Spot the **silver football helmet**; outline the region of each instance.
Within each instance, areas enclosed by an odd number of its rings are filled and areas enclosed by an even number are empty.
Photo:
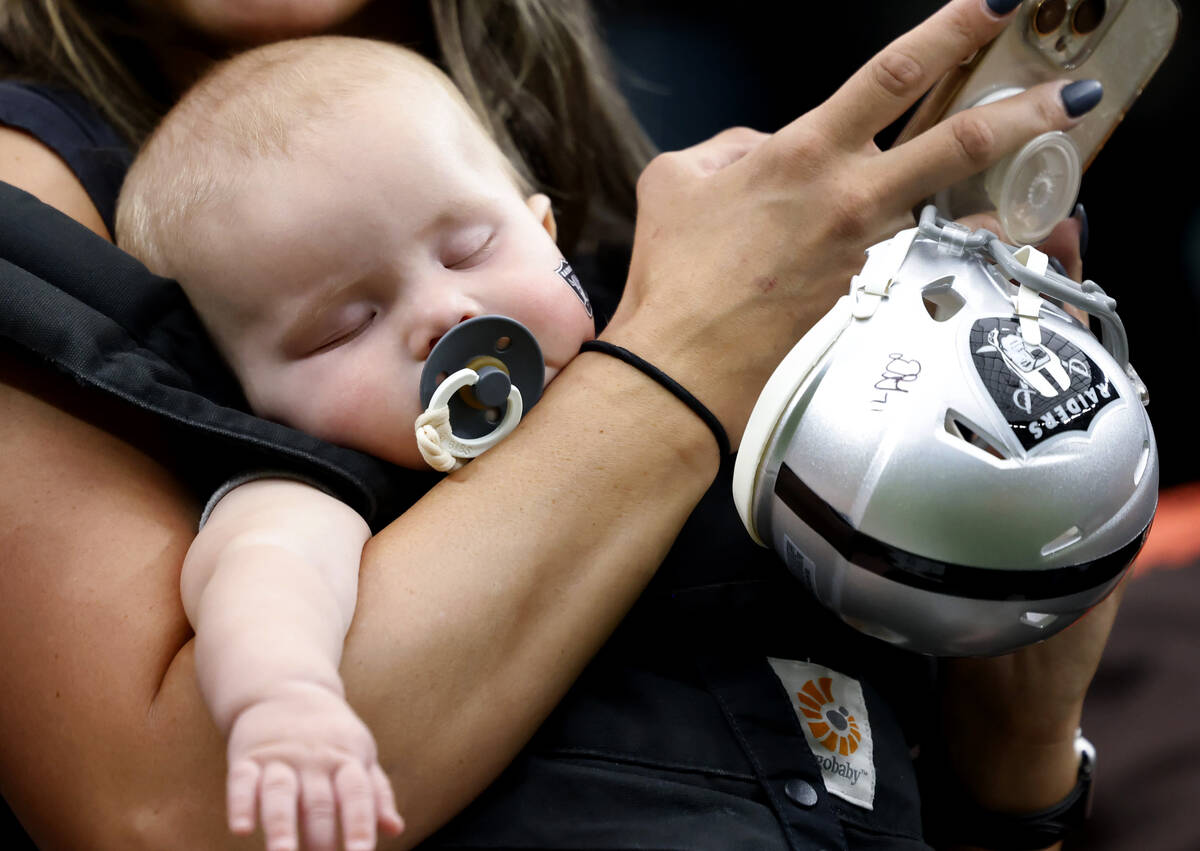
[[[1076,620],[1114,588],[1144,541],[1157,504],[1158,459],[1143,386],[1128,362],[1127,338],[1110,299],[1091,281],[1080,285],[1046,268],[1047,256],[1028,246],[1015,250],[984,229],[976,232],[939,218],[929,206],[917,226],[873,247],[847,295],[796,345],[765,386],[745,431],[734,473],[734,498],[746,527],[760,544],[772,546],[821,602],[859,630],[912,650],[939,655],[993,655],[1047,638]],[[1083,326],[1045,296],[1078,306],[1099,320],[1104,345]]]

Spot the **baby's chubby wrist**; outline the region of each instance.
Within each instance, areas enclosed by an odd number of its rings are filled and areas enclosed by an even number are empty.
[[[222,731],[229,740],[231,748],[237,746],[239,722],[252,716],[266,715],[277,719],[280,724],[285,726],[294,722],[303,722],[304,718],[321,717],[331,711],[338,713],[344,711],[353,712],[348,707],[340,680],[336,679],[332,682],[303,678],[295,678],[284,681],[277,681],[260,690],[228,715],[228,725],[222,727]]]
[[[253,708],[271,704],[288,704],[300,706],[315,706],[327,704],[331,700],[345,702],[344,686],[335,668],[324,670],[324,666],[310,666],[305,669],[256,678],[240,678],[230,674],[225,683],[212,684],[208,689],[210,710],[219,728],[227,737],[240,717]]]

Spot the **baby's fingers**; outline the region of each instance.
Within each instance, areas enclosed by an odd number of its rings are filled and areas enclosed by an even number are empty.
[[[371,766],[370,773],[371,782],[374,790],[378,822],[390,835],[398,835],[404,830],[404,822],[396,807],[394,792],[386,774],[378,764]]]
[[[227,781],[227,815],[230,831],[238,835],[247,835],[253,832],[256,822],[257,794],[261,771],[257,763],[250,760],[240,760],[230,765]]]
[[[269,762],[263,771],[261,785],[261,816],[267,851],[298,851],[297,817],[297,798],[299,791],[299,781],[293,769],[282,762]]]
[[[333,784],[325,771],[314,769],[303,772],[301,776],[301,799],[306,851],[336,851],[336,829],[337,805],[335,800]]]
[[[333,781],[341,817],[343,839],[345,851],[372,851],[376,842],[376,820],[374,791],[366,771],[360,762],[352,762],[344,765],[337,771]]]

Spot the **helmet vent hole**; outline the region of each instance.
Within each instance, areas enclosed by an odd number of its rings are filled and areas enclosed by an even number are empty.
[[[954,276],[950,274],[928,284],[922,290],[923,303],[930,317],[939,322],[943,322],[953,317],[965,304],[964,298],[953,289]]]
[[[1020,622],[1026,625],[1040,629],[1044,629],[1058,619],[1057,615],[1050,613],[1044,613],[1032,611],[1027,611],[1020,616]]]
[[[1139,484],[1147,469],[1150,455],[1149,441],[1144,441],[1141,455],[1134,473],[1134,484],[1135,488]]]
[[[945,423],[946,431],[953,436],[999,459],[1006,460],[1010,457],[998,443],[990,439],[976,430],[952,412],[948,412]]]
[[[1073,526],[1064,532],[1044,545],[1041,549],[1041,556],[1046,557],[1065,549],[1082,540],[1082,534],[1077,526]]]

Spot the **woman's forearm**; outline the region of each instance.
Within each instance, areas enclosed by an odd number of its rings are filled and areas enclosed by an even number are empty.
[[[943,732],[951,766],[965,793],[984,809],[1002,813],[1029,813],[1052,807],[1066,798],[1076,784],[1079,770],[1075,741],[1085,696],[1113,623],[1124,589],[1120,586],[1078,622],[1045,641],[996,658],[943,660],[942,669]]]
[[[622,362],[586,354],[572,364],[512,438],[451,477],[370,543],[363,557],[358,606],[340,667],[350,702],[372,729],[409,826],[401,840],[410,844],[453,815],[495,775],[544,717],[636,597],[717,469],[715,442],[703,424],[676,399]],[[6,370],[0,396],[9,415],[4,419],[6,495],[0,525],[9,564],[0,574],[4,645],[11,655],[0,705],[5,765],[22,768],[20,776],[0,773],[9,800],[44,848],[162,849],[186,837],[189,849],[261,848],[261,840],[230,838],[224,822],[225,745],[198,692],[193,641],[179,597],[179,567],[194,533],[197,509],[164,469],[137,448],[44,401],[58,385],[40,373]]]
[[[1053,735],[1048,731],[1040,738],[1016,729],[1007,730],[989,726],[981,717],[976,724],[959,725],[951,733],[955,740],[950,744],[954,771],[970,799],[983,809],[992,812],[1018,814],[1037,812],[1057,805],[1069,795],[1077,782],[1080,761],[1074,747],[1075,726]],[[987,844],[979,846],[962,846],[963,850],[987,849]],[[1047,850],[1061,848],[1061,843],[1054,843]]]
[[[643,589],[717,469],[716,443],[702,422],[673,396],[624,364],[600,355],[581,355],[506,443],[454,474],[370,542],[364,554],[359,608],[349,636],[342,667],[348,696],[374,732],[409,826],[401,841],[410,844],[443,822],[480,791],[507,763],[545,717]]]

